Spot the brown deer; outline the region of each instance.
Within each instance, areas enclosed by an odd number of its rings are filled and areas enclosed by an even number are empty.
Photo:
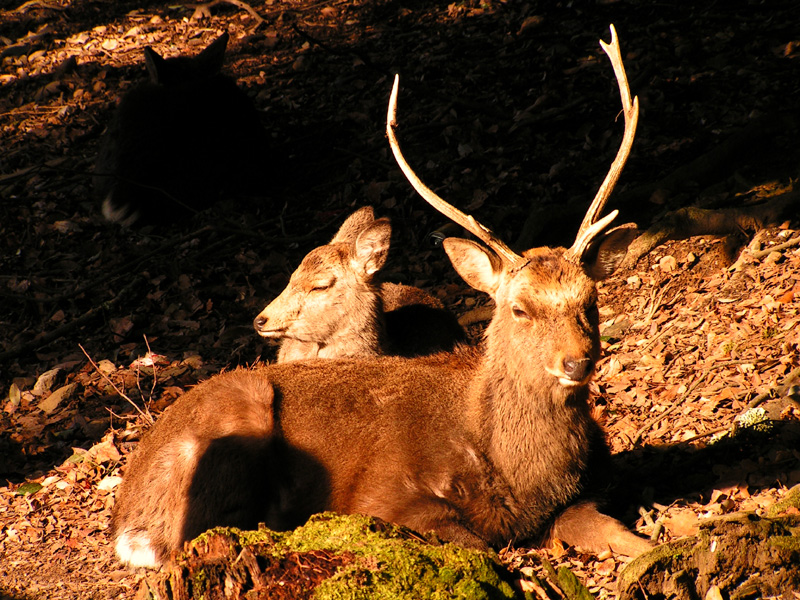
[[[393,283],[379,283],[375,281],[388,256],[392,228],[387,218],[375,219],[372,207],[364,207],[352,214],[343,224],[330,243],[312,250],[292,275],[288,287],[254,318],[254,327],[261,337],[281,340],[277,362],[314,358],[333,358],[382,355],[417,356],[450,349],[465,338],[464,332],[453,315],[445,309],[440,301],[419,288]]]
[[[130,565],[158,565],[189,539],[214,525],[254,526],[260,521],[275,529],[293,528],[316,511],[370,514],[421,531],[434,531],[442,539],[477,547],[498,546],[530,540],[541,543],[551,536],[596,551],[607,549],[635,556],[649,544],[597,510],[590,496],[608,453],[601,430],[590,414],[588,387],[599,353],[597,295],[594,280],[608,275],[624,255],[633,227],[608,229],[617,211],[596,221],[629,153],[638,117],[638,102],[631,100],[613,26],[611,44],[601,43],[614,66],[624,105],[625,131],[622,147],[571,248],[534,248],[517,255],[476,221],[446,204],[418,179],[402,156],[394,133],[397,79],[390,103],[387,131],[394,154],[406,176],[425,199],[467,228],[491,248],[463,239],[446,238],[443,246],[457,271],[472,286],[491,295],[497,306],[482,348],[459,347],[453,352],[409,359],[393,357],[299,361],[248,370],[240,369],[213,377],[178,399],[161,417],[133,455],[118,494],[113,517],[117,555]]]

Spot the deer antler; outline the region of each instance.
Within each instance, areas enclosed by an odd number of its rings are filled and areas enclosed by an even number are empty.
[[[598,216],[605,205],[622,171],[630,153],[635,134],[639,112],[638,96],[631,100],[630,90],[622,60],[617,36],[614,26],[610,25],[612,40],[609,45],[601,40],[600,45],[610,59],[613,67],[620,91],[625,121],[625,128],[622,143],[605,179],[599,189],[584,218],[572,247],[565,252],[565,258],[579,261],[594,238],[608,226],[618,214],[617,210],[612,211],[609,215],[597,221]]]
[[[518,268],[526,264],[527,260],[514,252],[498,238],[487,228],[474,219],[471,215],[467,215],[451,205],[440,197],[422,182],[405,159],[400,149],[394,130],[397,125],[396,115],[399,84],[399,76],[396,74],[387,112],[387,125],[386,132],[395,158],[403,173],[414,188],[431,206],[444,215],[473,234],[488,246],[512,269]]]

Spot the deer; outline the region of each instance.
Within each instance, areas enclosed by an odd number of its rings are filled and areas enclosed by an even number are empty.
[[[621,147],[570,248],[535,247],[517,254],[486,228],[439,197],[418,178],[402,155],[395,133],[399,79],[395,78],[387,115],[387,134],[395,159],[412,186],[427,202],[472,233],[479,241],[447,237],[442,244],[453,266],[468,285],[490,295],[497,305],[481,346],[458,346],[451,352],[411,358],[387,356],[297,361],[234,370],[211,377],[186,393],[165,411],[132,454],[116,498],[112,519],[117,557],[127,565],[155,567],[169,561],[186,541],[216,525],[251,528],[260,522],[277,531],[297,527],[315,512],[363,513],[434,535],[441,540],[483,549],[527,542],[542,544],[555,538],[594,552],[609,550],[635,557],[651,544],[599,510],[596,490],[605,483],[605,469],[610,453],[588,403],[589,387],[600,353],[596,281],[611,274],[623,257],[636,225],[610,226],[618,210],[598,219],[630,153],[638,118],[638,99],[631,99],[614,26],[610,43],[600,42],[612,63],[622,98],[625,126]]]
[[[156,224],[182,219],[209,206],[225,192],[255,191],[263,183],[257,179],[268,159],[267,136],[254,105],[232,78],[221,73],[229,35],[225,32],[198,54],[165,59],[149,46],[143,50],[149,80],[133,88],[123,96],[101,140],[93,177],[94,194],[102,204],[102,213],[107,220],[128,227],[137,222]]]
[[[363,207],[348,217],[330,242],[309,252],[292,275],[286,289],[260,312],[253,322],[256,332],[263,337],[281,341],[276,361],[281,362],[311,358],[332,358],[389,354],[408,357],[452,350],[455,344],[466,339],[465,333],[454,316],[445,309],[441,301],[419,288],[401,284],[375,281],[387,261],[391,238],[391,226],[388,218],[376,219],[372,207]]]

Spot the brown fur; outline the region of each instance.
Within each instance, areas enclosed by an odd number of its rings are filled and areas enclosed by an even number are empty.
[[[535,249],[522,254],[528,264],[512,270],[500,264],[494,255],[472,241],[449,239],[443,244],[455,267],[469,284],[492,295],[498,308],[486,334],[485,350],[459,348],[452,352],[411,359],[389,357],[291,362],[219,375],[181,397],[137,448],[121,488],[113,519],[120,558],[133,564],[149,564],[131,553],[131,536],[140,535],[156,565],[200,528],[218,525],[264,522],[274,528],[292,527],[320,510],[370,514],[423,531],[435,530],[441,538],[477,547],[496,546],[554,535],[592,550],[613,548],[634,554],[648,545],[584,500],[590,480],[607,454],[601,431],[589,413],[587,386],[600,350],[595,286],[582,267],[562,259],[561,250]],[[217,485],[204,484],[244,461],[242,470],[256,469],[222,493]],[[180,440],[191,440],[199,451],[210,447],[215,451],[200,457],[182,454]],[[237,445],[219,445],[235,434]],[[248,507],[255,507],[248,519],[239,519]],[[262,425],[254,431],[253,414]]]

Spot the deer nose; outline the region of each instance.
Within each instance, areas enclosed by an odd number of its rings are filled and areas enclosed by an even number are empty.
[[[260,331],[264,326],[267,322],[267,318],[263,316],[259,315],[254,319],[253,324],[254,327],[256,331]]]
[[[565,376],[574,381],[583,381],[588,378],[591,373],[594,366],[593,361],[587,358],[577,359],[568,357],[563,360],[563,371]]]

